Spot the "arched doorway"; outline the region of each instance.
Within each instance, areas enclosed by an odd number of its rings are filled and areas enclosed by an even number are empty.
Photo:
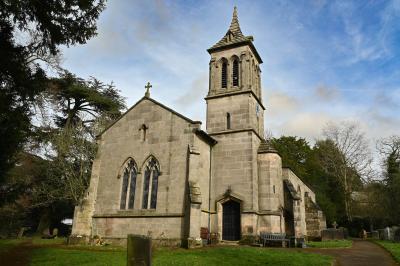
[[[225,240],[235,241],[236,240],[240,240],[240,235],[241,227],[240,229],[241,224],[240,219],[240,203],[237,202],[233,200],[230,200],[222,204],[223,208],[222,231],[222,239]]]

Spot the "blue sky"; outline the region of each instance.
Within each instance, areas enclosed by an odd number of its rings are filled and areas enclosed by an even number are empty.
[[[321,136],[322,129],[326,123],[346,120],[357,121],[371,140],[400,133],[400,1],[328,1],[321,0],[307,1],[109,1],[98,22],[98,35],[84,45],[63,48],[64,60],[62,66],[84,78],[93,76],[105,82],[113,82],[126,98],[129,107],[144,95],[144,87],[148,80],[154,85],[150,96],[189,117],[205,122],[206,106],[204,99],[208,90],[208,65],[210,57],[206,50],[219,40],[226,32],[229,26],[234,5],[238,7],[239,21],[243,34],[254,36],[254,44],[263,60],[262,71],[263,101],[267,109],[265,115],[265,127],[275,135],[295,135],[307,138],[311,142]]]

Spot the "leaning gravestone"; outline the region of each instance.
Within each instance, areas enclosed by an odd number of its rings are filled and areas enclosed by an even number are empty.
[[[148,236],[134,235],[128,235],[127,244],[127,266],[150,266],[151,264],[151,238],[147,237]]]

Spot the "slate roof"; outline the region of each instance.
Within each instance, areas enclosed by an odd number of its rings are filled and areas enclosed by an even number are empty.
[[[270,141],[262,140],[258,149],[258,153],[277,153],[278,155],[278,152],[273,146]]]
[[[231,23],[229,28],[223,38],[210,48],[206,51],[211,52],[218,50],[220,50],[234,46],[238,46],[244,44],[248,44],[251,48],[261,63],[262,63],[262,61],[255,48],[252,42],[254,40],[252,36],[245,36],[242,32],[240,28],[239,22],[238,20],[237,9],[238,8],[234,7],[234,10]]]

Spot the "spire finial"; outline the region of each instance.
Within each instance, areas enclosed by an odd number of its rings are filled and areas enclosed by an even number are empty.
[[[148,83],[147,81],[147,85],[144,87],[146,88],[145,97],[150,98],[150,91],[149,91],[152,86],[149,81]]]
[[[235,5],[234,8],[231,24],[229,28],[229,31],[233,33],[242,35],[239,24],[238,17],[237,8]]]

